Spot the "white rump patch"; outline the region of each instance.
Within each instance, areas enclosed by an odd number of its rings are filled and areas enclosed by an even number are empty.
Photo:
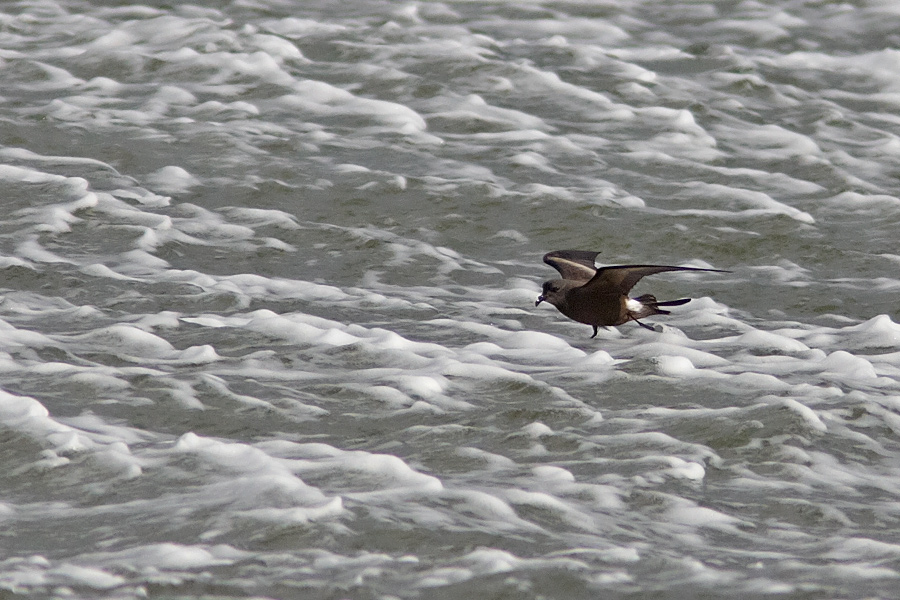
[[[636,313],[641,311],[644,306],[641,302],[632,298],[628,298],[626,301],[626,308],[628,311]]]

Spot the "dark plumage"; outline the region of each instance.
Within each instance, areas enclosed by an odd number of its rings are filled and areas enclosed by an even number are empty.
[[[670,314],[670,311],[660,310],[659,306],[676,306],[686,304],[691,298],[660,302],[652,295],[646,294],[634,299],[628,297],[628,293],[639,280],[645,276],[668,271],[694,271],[727,272],[722,270],[672,266],[650,265],[627,265],[596,268],[593,263],[599,252],[572,250],[548,252],[543,258],[544,262],[554,267],[561,274],[561,279],[550,280],[543,284],[543,291],[536,301],[535,306],[546,300],[567,317],[593,327],[593,337],[597,335],[599,326],[617,326],[632,321],[645,328],[653,330],[650,326],[637,320],[655,314]]]

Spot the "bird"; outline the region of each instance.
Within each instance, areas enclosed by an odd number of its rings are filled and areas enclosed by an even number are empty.
[[[560,250],[544,254],[543,261],[557,270],[562,278],[546,281],[542,287],[542,293],[536,298],[535,307],[545,301],[553,305],[564,315],[575,321],[593,326],[592,340],[597,334],[599,326],[617,326],[633,321],[642,327],[652,331],[656,330],[638,319],[657,314],[670,314],[670,311],[658,308],[664,306],[678,306],[690,302],[690,298],[659,302],[652,294],[645,294],[636,298],[629,298],[628,293],[641,278],[650,275],[670,271],[689,271],[730,272],[722,270],[660,265],[624,265],[595,268],[595,259],[600,252],[577,250]]]

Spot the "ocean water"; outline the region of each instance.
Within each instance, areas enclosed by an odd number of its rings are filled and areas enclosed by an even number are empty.
[[[474,2],[300,2],[256,0],[192,3],[34,0],[0,5],[0,598],[595,599],[897,598],[900,585],[900,7],[896,2]],[[592,332],[534,299],[554,271],[540,260],[545,252],[567,248],[601,251],[600,264],[667,264],[724,269],[730,273],[668,273],[645,278],[634,290],[664,299],[693,297],[647,331],[633,324]]]

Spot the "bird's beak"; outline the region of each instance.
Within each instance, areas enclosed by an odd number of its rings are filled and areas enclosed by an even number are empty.
[[[536,300],[535,302],[535,306],[537,306],[542,302],[546,299],[545,298],[543,295],[539,295]]]

